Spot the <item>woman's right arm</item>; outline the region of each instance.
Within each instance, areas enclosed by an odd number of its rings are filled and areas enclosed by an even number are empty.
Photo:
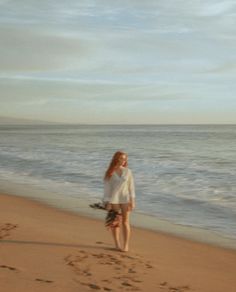
[[[103,201],[104,207],[108,210],[112,209],[111,208],[111,204],[109,203],[110,199],[110,192],[111,188],[110,183],[108,180],[104,180],[104,192]]]

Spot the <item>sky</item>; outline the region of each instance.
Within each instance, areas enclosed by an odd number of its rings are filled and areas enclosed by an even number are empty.
[[[110,124],[236,124],[236,0],[141,0],[108,1],[76,0],[0,0],[0,116],[34,119],[65,123]]]

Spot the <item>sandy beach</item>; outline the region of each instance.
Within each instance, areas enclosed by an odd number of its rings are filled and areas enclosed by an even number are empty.
[[[50,207],[44,204],[24,198],[6,194],[0,194],[0,272],[1,292],[58,291],[68,292],[77,291],[163,291],[182,292],[186,291],[217,292],[236,292],[236,251],[195,242],[170,235],[146,230],[139,228],[132,228],[131,248],[128,253],[118,252],[113,249],[113,242],[109,232],[105,229],[102,221],[80,216],[69,212]]]

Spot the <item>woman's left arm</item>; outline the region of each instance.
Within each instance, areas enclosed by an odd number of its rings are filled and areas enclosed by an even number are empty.
[[[132,172],[130,170],[129,179],[129,189],[130,201],[130,205],[132,211],[135,207],[135,191],[134,180]]]

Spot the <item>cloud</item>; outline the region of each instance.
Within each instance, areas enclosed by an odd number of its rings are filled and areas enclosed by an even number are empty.
[[[232,10],[236,8],[235,1],[218,1],[220,2],[210,3],[203,3],[202,8],[201,12],[200,10],[200,15],[205,16],[219,16],[224,14],[228,12],[232,12]]]
[[[227,74],[231,74],[229,75],[234,74],[235,76],[236,72],[236,59],[234,62],[230,63],[227,62],[218,66],[214,66],[214,67],[203,72],[208,73],[221,74],[223,73],[224,75]],[[221,76],[222,79],[222,74]]]
[[[193,1],[177,0],[173,2],[169,0],[127,1],[82,1],[70,0],[66,2],[61,0],[41,1],[34,0],[26,1],[0,1],[0,52],[0,92],[1,112],[5,110],[30,114],[44,114],[46,120],[53,111],[54,119],[63,117],[63,110],[66,110],[68,117],[70,111],[74,118],[78,115],[86,119],[96,114],[96,120],[118,120],[123,107],[126,121],[131,115],[134,122],[139,118],[134,113],[134,108],[140,116],[143,111],[146,121],[151,120],[147,114],[152,111],[152,121],[156,114],[161,115],[161,110],[168,111],[169,120],[175,119],[175,113],[179,118],[178,105],[184,108],[184,104],[188,104],[186,111],[193,112],[200,101],[211,101],[205,106],[210,116],[214,104],[221,107],[220,101],[226,98],[229,102],[228,109],[235,95],[235,37],[235,3],[229,0]]]
[[[1,65],[0,69],[2,72],[11,71],[25,71],[38,72],[44,70],[75,68],[83,68],[85,65],[83,60],[89,57],[93,46],[85,41],[78,39],[70,39],[65,41],[63,37],[59,37],[46,34],[39,29],[3,27],[0,28],[0,40],[1,38],[0,48],[1,54],[0,59]]]

